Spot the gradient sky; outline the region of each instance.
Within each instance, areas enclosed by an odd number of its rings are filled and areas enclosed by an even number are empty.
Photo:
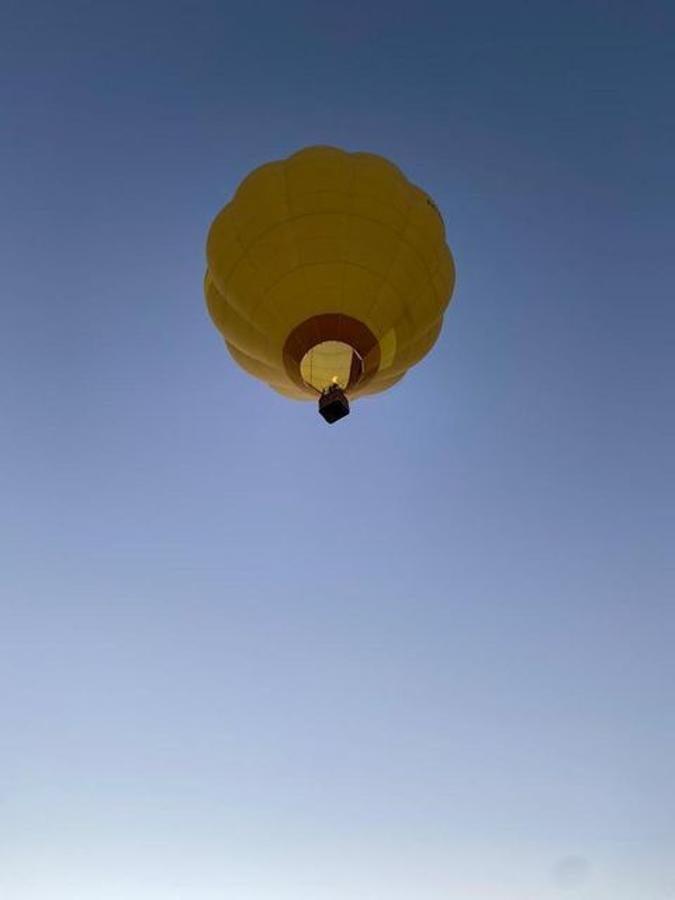
[[[10,900],[576,900],[664,900],[675,897],[675,579],[668,555],[675,532],[674,305],[675,14],[667,3],[223,2],[4,2],[0,16],[0,897]],[[201,290],[207,225],[250,168],[315,142],[385,154],[438,201],[456,258],[459,284],[440,340],[430,357],[389,394],[356,404],[350,418],[329,429],[310,405],[287,402],[233,366],[205,312]]]

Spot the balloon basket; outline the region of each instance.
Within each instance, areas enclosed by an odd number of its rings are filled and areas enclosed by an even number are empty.
[[[323,392],[319,400],[319,412],[326,422],[332,424],[343,418],[349,414],[350,410],[348,398],[342,389],[335,384]]]

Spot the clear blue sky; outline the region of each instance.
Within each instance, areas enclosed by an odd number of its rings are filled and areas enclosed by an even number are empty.
[[[675,897],[675,580],[668,556],[675,528],[673,160],[675,155],[673,13],[665,2],[468,3],[48,2],[4,0],[0,22],[0,895],[8,900],[414,900],[664,900]],[[390,394],[357,404],[350,419],[328,429],[311,406],[288,403],[232,365],[207,317],[201,293],[205,230],[248,169],[314,142],[384,153],[434,196],[443,212],[459,270],[455,300],[434,353]]]

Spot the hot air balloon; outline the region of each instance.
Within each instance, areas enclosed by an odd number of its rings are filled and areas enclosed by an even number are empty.
[[[299,400],[318,399],[321,415],[331,424],[349,413],[349,400],[389,389],[426,355],[437,340],[455,283],[454,265],[440,212],[427,194],[406,179],[401,170],[381,156],[324,146],[305,148],[287,158],[262,165],[246,177],[231,200],[214,219],[207,238],[205,292],[209,313],[236,364],[286,397]]]

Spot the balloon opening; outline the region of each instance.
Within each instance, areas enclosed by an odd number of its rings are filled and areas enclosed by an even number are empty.
[[[378,373],[381,357],[379,342],[370,329],[358,320],[343,313],[322,313],[302,321],[290,332],[284,344],[283,353],[284,367],[289,378],[302,390],[319,394],[332,384],[337,384],[349,395],[355,390],[362,391],[364,387]]]
[[[349,388],[354,387],[361,379],[363,372],[363,361],[360,355],[351,345],[339,340],[325,340],[311,347],[304,355],[300,364],[301,377],[305,384],[321,394],[331,387],[338,387],[344,392]]]

